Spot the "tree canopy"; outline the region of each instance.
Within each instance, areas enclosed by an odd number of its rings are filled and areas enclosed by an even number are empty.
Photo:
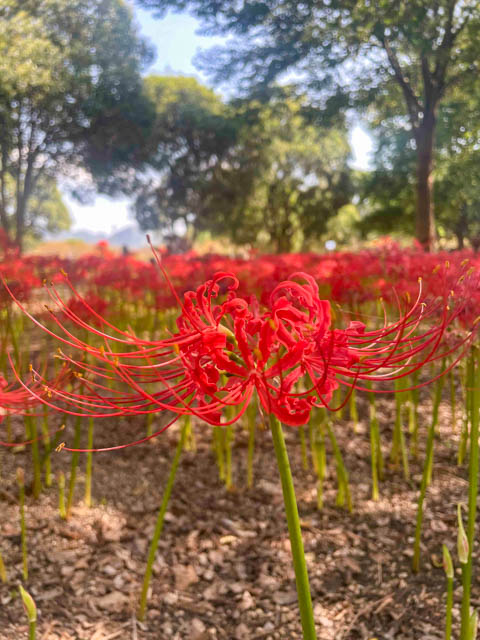
[[[85,180],[88,176],[104,188],[113,190],[116,172],[131,169],[142,138],[147,135],[151,113],[143,93],[140,70],[151,58],[152,53],[144,40],[137,34],[129,7],[121,0],[0,0],[0,211],[2,224],[9,238],[21,248],[27,227],[27,214],[29,201],[44,179],[44,186],[61,176]],[[11,185],[12,177],[15,190],[13,202],[7,202],[7,183]]]
[[[354,0],[308,0],[300,3],[293,0],[253,0],[236,4],[229,0],[138,0],[142,6],[154,9],[159,16],[169,9],[190,11],[202,21],[206,33],[234,34],[234,40],[202,57],[203,68],[213,73],[217,81],[234,78],[245,92],[293,72],[316,93],[321,105],[332,108],[379,106],[384,110],[386,101],[390,102],[392,118],[403,119],[416,154],[416,236],[426,248],[433,245],[435,233],[433,199],[434,141],[439,105],[456,89],[470,91],[477,75],[480,56],[480,7],[476,0],[440,0],[432,4],[426,0],[401,0],[393,7],[389,0],[364,1]]]
[[[303,96],[296,96],[289,88],[278,89],[262,100],[237,100],[227,103],[191,78],[177,78],[151,77],[146,79],[146,93],[155,103],[156,117],[153,133],[146,148],[148,170],[138,177],[132,188],[136,194],[135,209],[137,218],[143,228],[173,227],[178,220],[198,231],[205,230],[230,237],[237,243],[265,244],[283,252],[304,246],[307,238],[313,240],[324,232],[327,220],[349,201],[352,191],[348,161],[350,152],[342,120],[333,129],[318,125],[318,114]]]

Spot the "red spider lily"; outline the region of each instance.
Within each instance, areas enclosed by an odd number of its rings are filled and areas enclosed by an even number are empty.
[[[0,424],[7,415],[23,415],[32,414],[36,407],[44,402],[51,394],[50,387],[59,387],[65,384],[71,376],[65,366],[55,380],[49,386],[39,380],[37,375],[32,373],[32,383],[27,389],[23,383],[18,387],[14,388],[9,385],[4,377],[0,374]],[[0,441],[0,445],[8,447],[15,447],[21,445],[31,444],[33,440],[21,442],[6,442]]]
[[[70,414],[100,417],[172,411],[171,425],[180,415],[194,415],[213,425],[231,424],[245,412],[255,390],[264,410],[289,425],[296,426],[308,422],[313,406],[322,406],[332,410],[340,408],[331,405],[332,392],[341,384],[362,389],[372,381],[395,380],[413,373],[425,364],[457,353],[451,367],[460,359],[472,338],[473,331],[447,335],[447,330],[467,308],[469,294],[477,288],[477,277],[464,266],[452,276],[447,264],[438,271],[439,296],[425,298],[420,287],[416,301],[408,308],[398,300],[399,320],[370,331],[362,322],[352,321],[345,330],[332,327],[330,302],[320,298],[316,282],[309,274],[297,273],[274,288],[263,312],[254,296],[238,296],[239,282],[235,275],[222,271],[196,289],[185,294],[177,324],[179,331],[162,340],[142,340],[131,331],[122,331],[105,319],[81,297],[66,277],[66,282],[91,317],[90,323],[70,305],[66,305],[55,286],[48,289],[51,298],[62,311],[62,320],[50,310],[50,317],[60,331],[54,332],[30,316],[38,325],[65,345],[82,352],[81,359],[61,353],[61,357],[74,368],[81,383],[78,390],[47,384],[37,372],[36,379],[47,386],[52,399],[39,394],[29,385],[23,385],[37,400]],[[75,335],[75,325],[101,341],[101,346],[93,346],[93,338],[87,343]],[[236,415],[227,422],[221,417],[225,407],[237,407]],[[450,292],[453,280],[455,284],[455,296]]]

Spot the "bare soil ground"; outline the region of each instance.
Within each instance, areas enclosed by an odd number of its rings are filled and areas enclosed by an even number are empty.
[[[255,458],[255,487],[246,489],[246,434],[237,428],[233,453],[235,490],[228,492],[219,480],[208,425],[194,425],[198,450],[183,453],[155,565],[147,619],[143,624],[134,620],[149,542],[178,435],[178,426],[172,427],[152,444],[94,456],[93,508],[82,505],[85,459],[81,457],[75,507],[69,521],[60,520],[57,507],[58,495],[55,483],[36,501],[27,496],[29,582],[25,585],[38,603],[38,640],[260,640],[293,640],[301,638],[294,581],[280,485],[269,431],[258,431]],[[411,459],[411,482],[404,481],[401,470],[387,466],[379,502],[370,500],[369,439],[365,399],[359,401],[361,419],[355,432],[349,420],[335,421],[335,430],[348,468],[354,504],[353,515],[335,506],[336,484],[333,456],[329,451],[324,510],[316,509],[316,478],[312,468],[303,471],[297,430],[286,428],[306,548],[319,640],[431,640],[443,638],[445,584],[441,561],[441,544],[446,541],[456,562],[456,503],[467,499],[466,471],[456,467],[457,434],[453,433],[448,405],[441,406],[441,422],[435,446],[434,480],[427,494],[422,551],[422,571],[416,576],[411,571],[412,544],[423,448],[418,461]],[[0,640],[19,640],[27,637],[27,625],[17,591],[22,569],[15,466],[30,467],[30,451],[0,451],[0,547],[8,574],[8,582],[0,586]],[[122,443],[138,435],[144,426],[121,420],[112,425],[97,424],[95,445]],[[381,399],[379,403],[384,454],[388,458],[394,401]],[[69,453],[53,455],[54,472],[63,467],[68,479]],[[430,406],[425,391],[420,440],[424,442]],[[456,576],[454,624],[458,623],[461,586]],[[474,581],[473,606],[480,606],[479,582]]]

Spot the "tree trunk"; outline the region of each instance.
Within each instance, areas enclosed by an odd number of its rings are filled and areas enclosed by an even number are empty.
[[[435,124],[435,113],[425,114],[425,115],[416,133],[417,153],[417,195],[416,218],[416,237],[421,246],[427,251],[434,250],[436,239],[433,194],[433,155]]]
[[[468,225],[466,205],[464,202],[459,209],[459,215],[457,223],[454,228],[454,232],[457,239],[457,250],[464,250],[464,241],[466,236],[468,232]]]

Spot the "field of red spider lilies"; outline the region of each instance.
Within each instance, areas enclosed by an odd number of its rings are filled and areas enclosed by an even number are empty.
[[[394,639],[476,639],[479,592],[476,519],[479,463],[480,361],[477,331],[480,314],[479,258],[469,252],[432,254],[387,243],[376,249],[328,254],[253,255],[247,260],[214,255],[168,255],[152,247],[151,261],[115,254],[105,244],[74,260],[5,253],[1,262],[0,387],[1,430],[0,496],[4,516],[0,521],[0,639],[130,639]]]

